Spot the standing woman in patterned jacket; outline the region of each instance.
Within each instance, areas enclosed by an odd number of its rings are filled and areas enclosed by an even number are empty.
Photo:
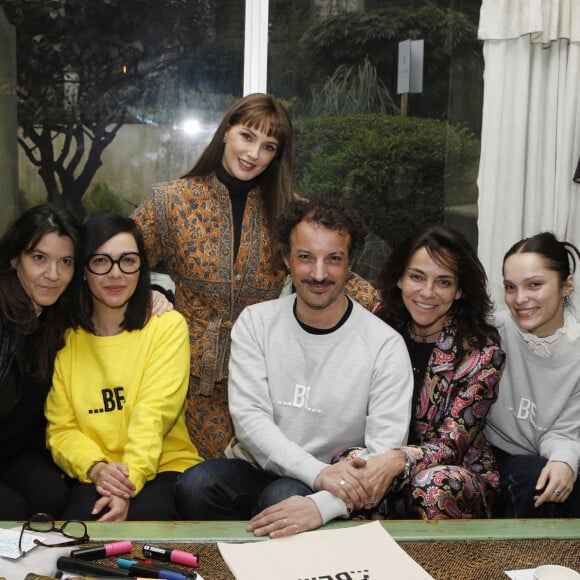
[[[438,519],[489,517],[488,497],[499,488],[499,478],[493,455],[483,433],[487,414],[498,393],[498,384],[505,360],[497,331],[488,321],[493,307],[486,290],[486,275],[475,253],[462,235],[445,226],[431,226],[409,237],[388,257],[379,280],[382,302],[377,314],[402,334],[409,352],[414,372],[414,395],[408,444],[365,461],[356,457],[356,450],[347,450],[339,459],[348,459],[367,471],[372,498],[361,517]]]
[[[294,131],[289,115],[281,102],[268,94],[256,93],[242,98],[230,107],[209,144],[193,168],[180,180],[153,185],[153,194],[134,213],[134,218],[142,232],[152,266],[163,263],[176,286],[176,307],[185,317],[189,325],[191,354],[191,374],[186,414],[189,434],[203,457],[208,459],[221,457],[232,436],[232,425],[227,402],[227,374],[231,328],[241,311],[248,305],[279,297],[288,276],[273,242],[274,221],[294,196],[292,188],[294,153]],[[372,286],[355,276],[355,298],[368,307],[372,306],[374,296]]]

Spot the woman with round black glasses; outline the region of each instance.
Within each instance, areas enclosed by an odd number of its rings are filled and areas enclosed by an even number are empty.
[[[52,389],[45,404],[48,422],[47,441],[55,462],[72,479],[69,504],[63,516],[70,519],[98,519],[104,521],[177,519],[172,493],[173,484],[178,474],[201,460],[187,433],[184,411],[189,375],[189,345],[187,324],[179,313],[171,311],[160,317],[151,315],[149,284],[150,275],[142,239],[133,220],[114,214],[91,217],[84,226],[83,282],[80,289],[77,325],[67,333],[65,346],[57,355]]]

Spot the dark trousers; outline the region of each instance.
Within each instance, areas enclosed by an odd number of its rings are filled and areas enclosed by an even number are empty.
[[[547,459],[541,456],[525,455],[510,455],[499,449],[494,447],[494,451],[499,468],[501,485],[501,503],[499,516],[506,518],[554,518],[567,517],[576,518],[580,517],[580,484],[577,478],[573,491],[564,503],[544,502],[539,508],[534,507],[534,496],[540,495],[541,491],[535,489],[541,471],[547,463]]]
[[[175,487],[176,500],[181,517],[188,520],[244,520],[249,519],[266,508],[292,496],[304,496],[314,493],[311,488],[297,479],[284,477],[256,468],[246,461],[238,459],[217,459],[209,461],[205,461],[190,468],[179,477]]]
[[[146,483],[138,495],[131,500],[128,512],[127,520],[179,520],[173,495],[173,487],[178,476],[179,472],[164,472],[158,474],[153,480]],[[64,519],[95,520],[105,514],[92,515],[91,512],[96,501],[101,497],[96,491],[93,483],[84,484],[74,480],[70,480],[70,500],[64,514]]]
[[[36,513],[47,513],[59,520],[68,499],[68,488],[61,473],[52,461],[48,452],[26,453],[12,459],[3,461],[0,471],[0,520],[27,520]]]

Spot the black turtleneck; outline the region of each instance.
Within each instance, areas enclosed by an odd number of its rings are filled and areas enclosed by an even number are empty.
[[[234,260],[236,259],[240,244],[243,217],[249,191],[257,185],[257,180],[252,180],[244,181],[231,176],[221,163],[216,170],[216,175],[218,179],[228,190],[230,198],[232,210],[232,218],[234,237],[234,245],[233,249]]]

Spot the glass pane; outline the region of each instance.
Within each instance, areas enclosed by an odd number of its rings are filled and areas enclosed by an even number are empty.
[[[476,182],[480,141],[482,94],[482,48],[476,37],[480,0],[449,0],[430,2],[415,0],[382,1],[324,0],[270,0],[269,90],[288,103],[298,131],[296,189],[306,197],[316,194],[345,198],[361,211],[371,231],[366,250],[357,266],[359,272],[373,282],[379,267],[392,244],[423,224],[444,222],[460,230],[476,245]],[[399,41],[423,39],[424,55],[421,93],[413,92],[404,97],[398,93]]]
[[[0,215],[0,231],[4,231],[5,228],[19,212],[17,210],[17,182],[18,176],[17,169],[16,114],[16,46],[15,28],[8,22],[0,5],[0,190],[3,194],[1,199],[3,211]]]
[[[8,20],[16,26],[19,137],[19,182],[23,207],[50,200],[62,200],[70,206],[91,213],[110,211],[129,213],[151,190],[151,183],[177,178],[189,170],[214,131],[228,105],[242,94],[244,15],[244,3],[237,0],[107,0],[103,2],[58,0],[0,0]]]

